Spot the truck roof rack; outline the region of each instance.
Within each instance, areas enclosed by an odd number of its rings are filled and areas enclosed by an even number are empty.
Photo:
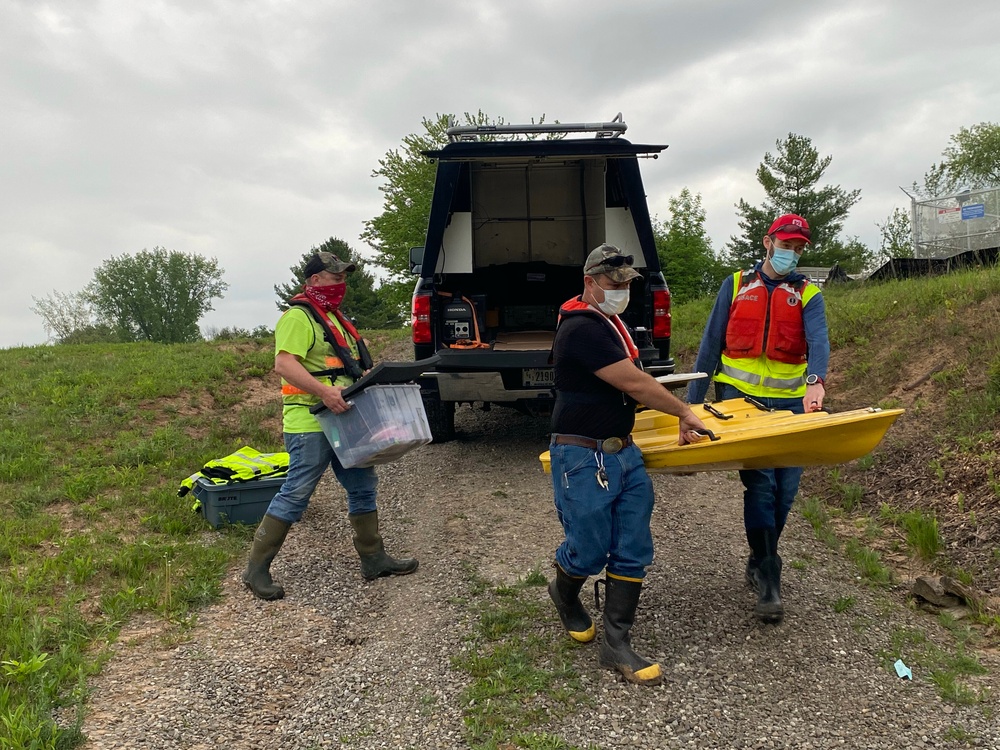
[[[501,134],[563,134],[583,132],[595,133],[595,138],[617,138],[627,130],[627,125],[623,120],[620,111],[611,122],[581,123],[528,124],[522,125],[505,124],[495,125],[454,125],[454,119],[445,132],[451,142],[462,141],[475,141]]]

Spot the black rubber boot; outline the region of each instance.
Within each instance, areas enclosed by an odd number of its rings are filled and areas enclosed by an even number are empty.
[[[255,596],[263,600],[276,600],[284,597],[284,588],[274,582],[270,573],[270,566],[285,540],[291,524],[271,516],[265,515],[255,534],[247,566],[242,576],[242,580]]]
[[[759,592],[759,580],[760,563],[768,555],[768,538],[765,529],[746,529],[746,536],[751,552],[748,558],[745,574],[747,583],[754,592]]]
[[[586,581],[586,577],[569,576],[557,563],[555,578],[548,584],[548,592],[556,607],[563,625],[571,638],[579,643],[586,643],[595,639],[596,629],[593,621],[578,597],[582,587]]]
[[[630,634],[642,588],[642,581],[622,579],[608,574],[606,578],[606,596],[603,616],[604,634],[599,653],[599,662],[601,666],[619,671],[629,683],[643,685],[657,685],[661,683],[662,677],[659,663],[651,662],[633,651],[630,641]]]
[[[390,556],[385,550],[383,540],[379,532],[378,511],[348,516],[354,532],[354,545],[360,559],[362,576],[369,581],[385,576],[410,574],[418,569],[418,561],[412,558],[396,559]]]
[[[784,613],[780,590],[780,581],[782,565],[781,559],[777,552],[777,533],[773,530],[764,530],[767,547],[767,555],[761,560],[757,579],[759,583],[758,592],[758,600],[754,610],[755,616],[762,621],[772,623],[782,621]]]
[[[759,591],[759,583],[758,579],[760,570],[760,562],[751,554],[750,554],[747,561],[745,573],[745,578],[748,585],[754,592]]]

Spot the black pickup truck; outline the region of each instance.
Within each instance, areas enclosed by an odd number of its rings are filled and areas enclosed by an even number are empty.
[[[418,277],[412,301],[412,335],[416,360],[439,355],[433,372],[424,373],[419,382],[434,441],[439,442],[453,438],[455,404],[507,405],[530,413],[547,413],[553,405],[553,372],[549,359],[560,305],[582,291],[582,264],[592,248],[607,242],[634,256],[634,266],[644,277],[633,283],[630,305],[621,317],[633,332],[643,366],[656,375],[673,373],[674,363],[670,355],[670,293],[661,272],[638,157],[656,157],[666,146],[633,144],[621,136],[627,128],[620,115],[612,122],[541,125],[466,126],[448,128],[450,142],[439,150],[423,152],[437,167],[425,246],[410,250],[410,269]],[[533,138],[497,140],[498,135]]]

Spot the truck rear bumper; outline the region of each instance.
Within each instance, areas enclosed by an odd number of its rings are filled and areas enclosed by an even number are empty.
[[[428,372],[421,377],[434,378],[437,382],[438,395],[442,401],[477,401],[503,403],[530,400],[553,399],[552,388],[539,388],[507,389],[499,372],[454,373],[438,372]]]

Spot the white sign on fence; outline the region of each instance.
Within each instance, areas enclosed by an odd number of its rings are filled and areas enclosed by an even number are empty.
[[[962,217],[961,212],[961,208],[956,206],[952,208],[939,208],[937,211],[937,218],[939,223],[955,223],[961,221]]]

